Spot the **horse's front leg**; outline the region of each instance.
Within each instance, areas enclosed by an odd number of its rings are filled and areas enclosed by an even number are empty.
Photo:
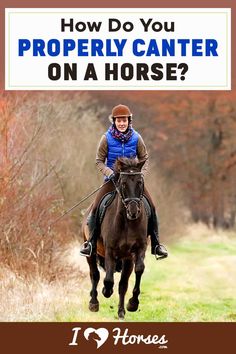
[[[118,315],[120,319],[123,319],[125,315],[124,301],[126,292],[127,292],[129,278],[132,272],[133,268],[133,261],[132,259],[128,259],[123,261],[123,266],[120,280],[119,285],[119,300],[118,311]]]
[[[133,294],[132,298],[130,298],[128,303],[127,306],[127,310],[130,311],[137,311],[139,304],[139,299],[138,299],[140,292],[140,286],[141,278],[145,268],[144,262],[145,252],[142,252],[136,256],[135,265],[135,285],[133,290]]]
[[[89,257],[86,258],[89,265],[90,271],[90,277],[92,284],[92,288],[90,294],[91,298],[89,304],[89,310],[93,312],[97,312],[99,309],[99,303],[97,297],[98,293],[97,292],[97,286],[100,278],[100,274],[98,269],[97,266],[96,259],[96,255],[91,255],[93,256]]]
[[[105,263],[106,275],[104,281],[104,286],[102,292],[105,297],[108,298],[112,295],[113,291],[114,281],[115,263],[116,265],[115,261],[114,257],[113,257],[111,252],[107,251],[106,250],[105,259]]]

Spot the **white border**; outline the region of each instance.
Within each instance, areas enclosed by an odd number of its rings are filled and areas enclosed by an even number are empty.
[[[231,90],[231,8],[145,8],[139,7],[141,8],[7,8],[5,10],[5,90],[86,90],[122,90],[155,91],[164,90],[166,91],[173,90]],[[182,83],[181,86],[168,86],[160,85],[147,87],[147,86],[140,87],[129,85],[123,86],[117,85],[104,87],[86,84],[85,85],[59,86],[52,85],[42,86],[11,86],[9,80],[9,47],[8,43],[10,27],[10,14],[14,12],[23,13],[57,13],[55,12],[66,14],[85,13],[87,12],[92,13],[110,13],[114,14],[121,13],[126,13],[130,12],[135,13],[135,9],[137,9],[137,13],[148,13],[152,14],[158,11],[160,13],[169,13],[173,12],[182,13],[194,12],[195,13],[225,13],[227,16],[227,47],[227,51],[226,86],[189,86]]]

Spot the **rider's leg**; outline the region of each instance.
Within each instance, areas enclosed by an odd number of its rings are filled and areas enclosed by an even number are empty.
[[[159,235],[159,224],[155,208],[151,208],[151,214],[149,222],[149,233],[151,237],[151,253],[154,255],[164,256],[167,257],[168,255],[168,253],[164,245],[160,244]]]
[[[96,252],[96,247],[98,234],[99,226],[97,223],[96,216],[97,208],[103,196],[108,193],[114,190],[114,185],[112,181],[110,181],[102,187],[97,194],[92,207],[90,214],[89,214],[87,222],[89,230],[89,239],[85,242],[82,245],[80,251],[80,255],[89,257],[90,255],[91,257],[92,252]]]
[[[89,239],[82,244],[80,251],[80,255],[88,257],[90,257],[92,253],[92,251],[96,252],[96,235],[95,237],[96,231],[96,210],[94,213],[92,210],[87,219],[87,223],[89,231]]]
[[[148,222],[148,234],[150,235],[151,239],[151,252],[153,255],[157,255],[165,257],[169,256],[168,255],[168,253],[165,247],[161,244],[160,245],[159,236],[159,224],[157,215],[155,207],[151,197],[149,193],[145,187],[144,192],[144,194],[147,198],[149,202],[151,209],[151,215]]]

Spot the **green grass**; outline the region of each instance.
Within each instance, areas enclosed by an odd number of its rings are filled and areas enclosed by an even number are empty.
[[[142,280],[139,308],[137,312],[131,313],[127,311],[125,321],[186,322],[207,321],[211,322],[218,321],[236,321],[236,239],[212,240],[208,237],[202,241],[190,240],[183,240],[169,246],[169,258],[157,262],[148,250],[145,261],[146,267]],[[102,281],[104,277],[104,272],[102,272],[99,290],[100,311],[96,313],[89,312],[88,307],[90,284],[86,279],[81,307],[78,309],[75,304],[56,316],[55,320],[60,321],[117,321],[117,307],[118,303],[117,286],[119,279],[119,273],[115,276],[116,284],[113,296],[109,299],[105,299],[101,293]],[[126,299],[126,303],[131,295],[134,278],[132,274]]]

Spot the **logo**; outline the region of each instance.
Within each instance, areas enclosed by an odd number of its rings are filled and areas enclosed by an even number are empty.
[[[167,347],[168,340],[165,336],[165,334],[160,335],[154,334],[134,334],[130,333],[128,328],[122,329],[118,327],[112,329],[112,332],[110,332],[105,328],[100,328],[96,329],[91,327],[84,329],[83,334],[85,339],[90,342],[95,341],[97,346],[97,349],[101,347],[107,340],[109,335],[113,341],[113,345],[115,346],[119,344],[124,346],[131,345],[137,345],[141,344],[152,345],[156,346],[160,349],[166,349]],[[82,327],[74,327],[72,330],[73,333],[72,340],[68,345],[75,346],[79,345],[79,341],[81,340],[79,335],[79,331],[81,331]]]
[[[84,336],[86,340],[95,340],[97,343],[97,349],[103,345],[106,341],[108,337],[109,333],[107,329],[105,328],[100,328],[96,330],[97,329],[91,328],[87,328],[84,332]]]

